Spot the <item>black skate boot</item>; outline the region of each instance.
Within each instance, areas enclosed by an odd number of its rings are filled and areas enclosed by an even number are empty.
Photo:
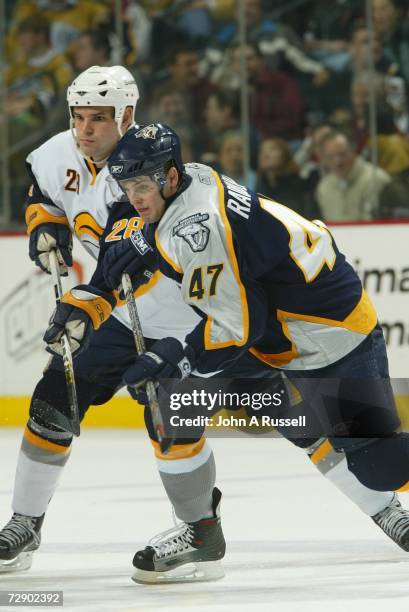
[[[404,550],[409,552],[409,512],[403,508],[396,494],[394,496],[389,506],[372,517],[373,521],[384,531],[384,533]]]
[[[188,523],[183,522],[173,528],[159,534],[153,538],[145,549],[137,552],[134,557],[133,564],[137,570],[132,578],[137,583],[157,583],[203,581],[215,580],[223,577],[225,573],[219,560],[224,557],[226,546],[221,526],[220,511],[221,492],[215,487],[213,493],[213,516],[209,518],[204,518],[196,522]]]
[[[16,572],[31,569],[33,551],[37,550],[40,545],[41,539],[40,531],[44,518],[44,514],[39,517],[32,517],[14,513],[11,519],[0,532],[0,573]]]

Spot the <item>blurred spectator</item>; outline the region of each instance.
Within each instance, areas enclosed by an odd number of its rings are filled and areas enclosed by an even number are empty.
[[[238,183],[243,184],[253,190],[256,182],[256,173],[250,170],[246,176],[244,172],[244,156],[243,143],[241,133],[233,130],[225,132],[222,136],[220,144],[218,159],[218,170]]]
[[[304,140],[301,146],[294,155],[294,159],[298,167],[301,178],[308,180],[311,189],[315,189],[319,181],[326,173],[326,169],[322,160],[322,143],[325,137],[331,132],[332,128],[329,124],[324,124],[310,131]]]
[[[341,131],[350,133],[354,133],[354,115],[351,108],[345,108],[339,107],[329,114],[327,118],[327,123],[332,127]]]
[[[178,30],[190,40],[198,39],[206,39],[211,35],[212,27],[211,13],[208,0],[193,0],[186,2],[186,0],[142,0],[142,4],[151,18],[156,19],[160,18],[168,21],[172,21]]]
[[[257,192],[291,208],[308,219],[315,219],[321,216],[319,209],[315,202],[313,195],[308,189],[309,184],[299,176],[299,169],[293,158],[287,143],[281,138],[269,138],[262,141],[259,152],[259,159],[256,188]]]
[[[409,140],[398,132],[394,120],[393,110],[384,100],[380,100],[377,105],[376,110],[376,124],[377,134],[375,138],[375,146],[377,150],[377,162],[380,167],[392,176],[400,173],[405,170],[409,169]],[[366,149],[366,154],[369,158],[372,142],[369,138]]]
[[[317,192],[319,204],[325,221],[352,221],[373,219],[375,212],[379,192],[390,180],[389,175],[381,169],[374,166],[357,155],[352,139],[337,131],[331,131],[323,140],[321,147],[323,161],[329,172],[319,182]]]
[[[108,33],[101,28],[96,30],[89,30],[82,33],[75,41],[72,51],[72,58],[75,71],[78,73],[83,71],[90,67],[97,65],[102,66],[109,66],[111,63],[110,59],[111,53],[111,46]]]
[[[21,53],[18,60],[8,65],[5,75],[5,80],[7,89],[4,118],[8,123],[0,127],[8,130],[8,139],[10,146],[16,146],[15,151],[9,158],[10,181],[12,199],[20,204],[13,209],[13,218],[22,220],[23,211],[20,203],[24,196],[26,177],[24,161],[27,154],[39,140],[44,138],[45,125],[51,129],[53,125],[55,129],[63,111],[66,117],[66,105],[60,102],[66,87],[73,77],[71,66],[65,56],[56,52],[50,45],[50,25],[47,19],[37,15],[21,21],[15,37]]]
[[[378,73],[366,72],[360,72],[352,82],[351,95],[351,103],[353,112],[355,128],[359,152],[364,147],[367,141],[369,129],[369,113],[370,93],[371,87],[373,92],[376,107],[379,108],[383,107],[383,114],[385,119],[385,109],[388,108],[388,121],[392,121],[395,132],[400,131],[406,132],[405,128],[409,122],[409,117],[406,109],[392,104],[397,101],[391,88],[391,80]]]
[[[361,91],[357,95],[363,97],[363,108],[368,112],[367,106],[371,81],[374,85],[375,94],[381,97],[386,96],[388,101],[394,109],[396,121],[402,131],[406,131],[408,122],[407,118],[405,86],[403,79],[399,75],[399,66],[385,54],[382,39],[379,33],[373,32],[371,47],[371,37],[364,21],[358,20],[354,26],[349,47],[350,60],[345,66],[343,71],[336,75],[336,97],[333,102],[338,108],[349,106],[348,96],[351,89],[356,86]],[[374,77],[372,71],[372,62],[376,73]]]
[[[170,84],[166,84],[156,90],[156,93],[152,103],[149,108],[148,121],[151,122],[159,121],[173,128],[178,134],[182,143],[182,156],[185,161],[191,161],[198,158],[201,152],[200,143],[200,133],[196,126],[192,124],[191,115],[187,101],[180,90],[174,87]]]
[[[168,125],[177,131],[177,126],[182,126],[191,125],[190,113],[185,99],[181,91],[170,84],[166,84],[156,90],[156,94],[150,109],[150,114],[149,121],[154,122],[159,120],[164,124]]]
[[[393,177],[392,181],[385,186],[382,190],[379,197],[379,207],[377,213],[377,217],[381,219],[409,219],[409,170],[405,170]]]
[[[399,68],[400,73],[405,80],[407,88],[409,88],[409,19],[401,4],[398,0],[372,0],[374,28],[378,34],[382,37],[386,54],[392,62],[396,63]]]
[[[189,113],[195,125],[204,125],[204,110],[208,97],[218,88],[205,77],[201,77],[199,69],[199,55],[195,48],[184,45],[168,50],[167,61],[167,65],[169,77],[153,90],[152,100],[154,101],[158,90],[165,84],[180,92],[183,96],[187,105]]]
[[[189,126],[180,126],[177,132],[180,140],[181,146],[181,154],[183,163],[192,162],[197,159],[195,151],[196,151],[196,144],[194,134]]]
[[[396,76],[394,77],[387,77],[385,86],[386,90],[386,102],[390,105],[393,110],[395,124],[401,133],[409,134],[409,110],[408,106],[409,88],[405,88],[405,83],[401,77]]]
[[[306,30],[304,34],[304,43],[307,50],[317,60],[329,69],[337,72],[343,70],[349,60],[348,43],[354,21],[362,15],[363,9],[355,0],[331,0],[331,10],[328,10],[328,0],[315,0],[309,18]]]
[[[125,13],[125,19],[128,30],[128,36],[132,50],[129,58],[129,62],[134,63],[148,62],[151,60],[152,46],[152,21],[149,17],[144,7],[139,3],[133,2],[128,4]]]
[[[284,69],[283,59],[298,71],[312,76],[315,84],[320,85],[328,80],[329,73],[321,63],[310,58],[304,51],[300,40],[297,35],[290,27],[272,20],[264,12],[261,0],[245,0],[246,36],[248,43],[258,45],[270,68],[274,70]],[[233,21],[226,23],[214,36],[215,43],[224,48],[238,42],[238,24],[236,16]],[[215,55],[215,61],[219,62],[222,58],[222,53],[218,56]]]
[[[379,102],[385,95],[385,81],[383,76],[379,74],[366,71],[359,74],[354,78],[351,87],[351,105],[353,116],[355,135],[358,151],[362,150],[366,144],[368,137],[368,126],[369,110],[370,92],[371,86],[375,99]]]
[[[263,137],[272,136],[279,136],[291,140],[298,140],[302,137],[303,117],[303,105],[301,95],[297,84],[292,78],[281,72],[274,72],[269,69],[257,45],[245,45],[244,50],[247,63],[247,67],[249,90],[250,122],[252,126],[256,128]],[[220,86],[226,88],[239,90],[241,81],[241,57],[242,51],[240,47],[233,47],[231,51],[231,63],[221,77]]]
[[[205,140],[202,145],[202,154],[201,158],[204,163],[212,163],[217,156],[220,144],[220,140],[224,132],[228,130],[240,130],[240,97],[237,91],[221,90],[213,93],[209,97],[205,109],[205,117],[206,125]],[[259,142],[259,136],[257,131],[250,125],[250,164],[253,169],[257,164],[257,154]]]
[[[19,0],[16,4],[11,26],[10,41],[12,47],[10,51],[13,58],[18,48],[15,43],[15,35],[22,21],[40,15],[48,19],[51,25],[50,43],[57,52],[63,52],[81,32],[88,29],[93,29],[108,20],[109,10],[107,4],[101,1],[97,2],[93,0]]]
[[[73,77],[71,66],[65,56],[56,52],[51,46],[50,37],[50,24],[46,18],[39,16],[33,16],[22,21],[19,25],[17,33],[17,40],[21,53],[21,59],[8,65],[5,78],[7,87],[6,108],[6,113],[22,124],[33,127],[41,125],[46,115],[54,106],[59,96]]]
[[[236,0],[210,0],[208,3],[212,12],[213,20],[219,22],[226,21],[233,18],[237,17],[237,11]]]
[[[161,71],[161,67],[167,60],[169,56],[169,49],[174,47],[182,41],[195,47],[201,46],[212,35],[212,18],[208,0],[143,0],[141,3],[144,10],[144,15],[137,11],[137,18],[142,16],[142,21],[146,23],[146,17],[149,22],[149,35],[146,39],[147,32],[143,24],[136,24],[134,10],[130,15],[133,21],[134,40],[139,48],[144,45],[143,61],[150,61],[153,65],[153,72]],[[152,54],[148,59],[147,48]],[[136,52],[137,62],[139,59]]]
[[[378,32],[374,31],[372,35],[372,47],[371,44],[371,35],[367,27],[366,21],[358,20],[354,25],[350,40],[349,51],[350,58],[349,71],[353,74],[370,69],[372,62],[375,69],[378,73],[386,75],[394,76],[398,73],[399,69],[396,63],[391,60],[385,53],[384,50],[382,37]]]

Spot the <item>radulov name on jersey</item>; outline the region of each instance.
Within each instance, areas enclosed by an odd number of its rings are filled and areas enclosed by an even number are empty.
[[[246,187],[237,183],[232,179],[224,175],[221,175],[222,180],[225,184],[228,196],[227,201],[227,207],[245,219],[249,219],[251,206],[251,195]]]

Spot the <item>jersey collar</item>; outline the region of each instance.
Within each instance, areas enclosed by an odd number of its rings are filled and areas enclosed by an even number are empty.
[[[181,184],[178,189],[177,192],[168,198],[165,199],[166,207],[166,208],[187,189],[190,185],[192,181],[192,177],[186,173],[184,171],[182,174],[182,180]]]

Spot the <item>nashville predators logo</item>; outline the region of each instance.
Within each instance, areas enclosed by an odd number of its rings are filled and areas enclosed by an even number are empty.
[[[210,231],[209,228],[202,222],[209,219],[209,215],[198,213],[182,220],[172,229],[172,236],[177,236],[183,238],[189,245],[193,252],[199,252],[204,250],[208,243]]]
[[[147,126],[146,126],[135,133],[135,138],[154,139],[155,139],[157,131],[158,131],[158,127],[152,124]]]

